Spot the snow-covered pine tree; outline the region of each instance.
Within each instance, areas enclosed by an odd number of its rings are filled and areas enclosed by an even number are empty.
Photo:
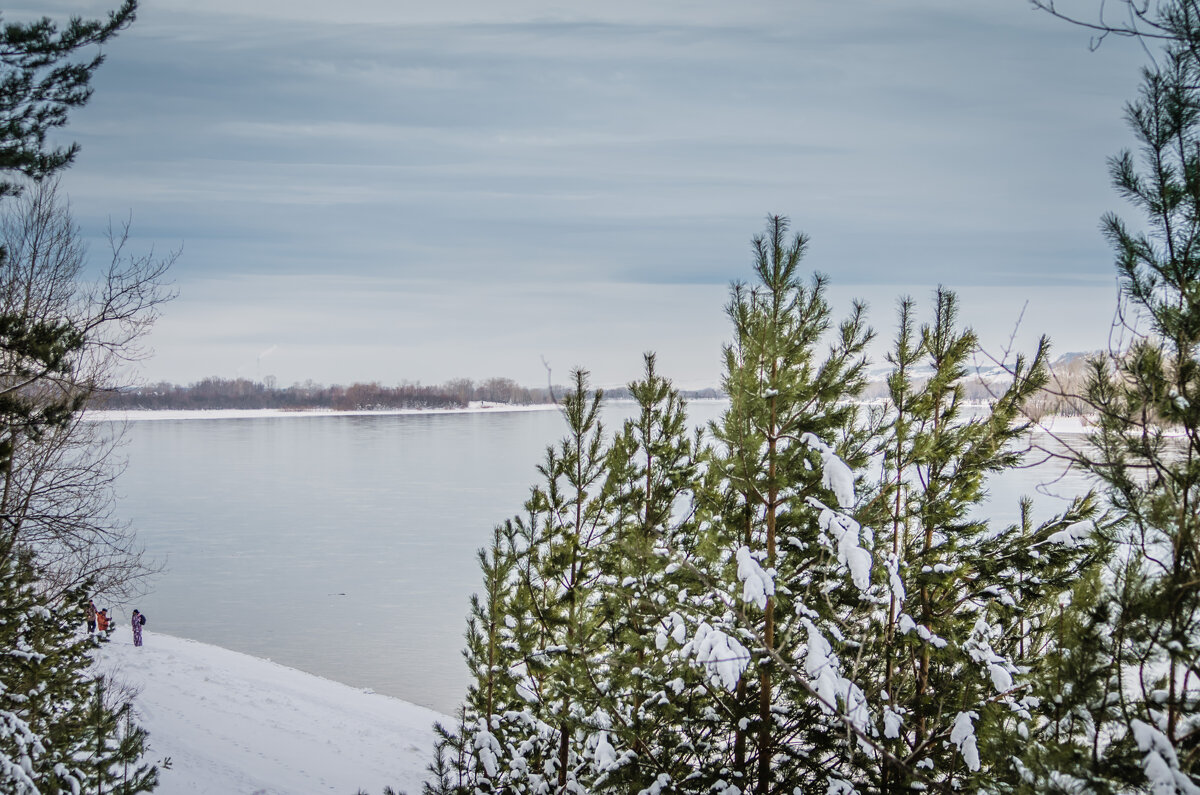
[[[1112,213],[1101,224],[1114,250],[1122,295],[1118,316],[1126,345],[1094,360],[1084,397],[1098,420],[1088,446],[1081,450],[1076,462],[1096,478],[1122,523],[1113,574],[1098,601],[1106,604],[1107,614],[1092,619],[1105,628],[1094,635],[1110,640],[1104,648],[1112,668],[1093,675],[1107,684],[1107,692],[1080,706],[1097,723],[1087,757],[1066,772],[1102,792],[1116,776],[1158,792],[1200,793],[1200,51],[1200,9],[1194,1],[1174,0],[1154,7],[1154,24],[1167,42],[1155,68],[1145,69],[1139,98],[1128,105],[1126,115],[1138,143],[1139,157],[1128,151],[1110,160],[1110,171],[1119,193],[1144,215],[1133,230]]]
[[[710,536],[710,559],[697,563],[718,598],[706,620],[692,631],[686,650],[714,676],[712,714],[721,720],[727,740],[722,754],[708,759],[696,781],[714,791],[768,793],[808,786],[825,778],[820,727],[843,734],[847,727],[827,714],[798,678],[781,674],[772,655],[794,661],[844,599],[858,600],[859,588],[824,586],[868,574],[871,556],[860,546],[857,530],[832,519],[853,502],[853,480],[847,467],[865,463],[864,437],[856,423],[858,408],[849,401],[864,387],[864,349],[871,336],[860,305],[833,331],[823,276],[803,284],[798,269],[808,241],[802,234],[788,239],[788,219],[772,216],[764,233],[754,239],[756,285],[735,284],[727,311],[733,323],[734,339],[725,349],[724,387],[731,406],[711,430],[718,446],[712,465],[711,517],[702,531]],[[831,331],[831,343],[823,358],[819,353]]]
[[[486,793],[501,774],[499,749],[503,747],[504,722],[499,715],[523,708],[525,702],[518,696],[516,671],[523,667],[517,656],[514,628],[517,624],[518,581],[515,569],[522,552],[510,546],[517,533],[510,519],[503,525],[494,528],[491,545],[477,554],[483,578],[483,593],[471,595],[464,658],[474,678],[461,709],[457,726],[452,730],[440,725],[436,726],[435,758],[429,768],[436,784],[427,784],[426,795],[449,795],[474,791],[477,785]]]
[[[467,656],[477,678],[469,708],[476,721],[468,726],[478,788],[484,792],[562,792],[578,790],[592,774],[598,738],[607,725],[607,717],[597,713],[595,678],[606,676],[608,647],[600,633],[601,620],[596,608],[600,548],[609,541],[610,523],[604,480],[607,448],[599,416],[602,392],[589,392],[586,371],[573,372],[574,388],[561,401],[569,436],[549,449],[539,471],[544,481],[533,488],[523,516],[508,522],[487,557],[499,581],[477,619],[480,634],[485,628],[502,642],[488,646],[492,664],[482,664],[483,634]]]
[[[681,661],[669,637],[681,638],[692,595],[704,587],[685,564],[692,558],[695,539],[695,497],[701,430],[689,431],[684,400],[670,382],[657,372],[655,355],[646,354],[644,378],[628,385],[638,409],[614,440],[607,462],[607,485],[613,511],[611,541],[600,550],[600,564],[605,576],[599,581],[598,604],[609,654],[603,678],[597,677],[595,698],[610,724],[602,741],[597,737],[592,791],[635,792],[657,787],[661,792],[688,778],[712,741],[711,722],[705,723],[703,713],[709,702],[700,673]]]
[[[787,221],[775,217],[755,244],[758,285],[736,285],[728,309],[736,331],[726,353],[729,409],[711,429],[718,447],[699,453],[701,436],[688,437],[682,402],[648,357],[645,379],[631,386],[639,411],[606,450],[598,420],[599,395],[589,397],[583,373],[564,402],[569,437],[549,452],[524,514],[500,527],[481,559],[486,590],[473,606],[467,657],[476,679],[460,731],[445,734],[436,792],[714,792],[891,792],[985,786],[1000,791],[1033,791],[1054,781],[1052,756],[1089,735],[1062,719],[1071,701],[1038,695],[1076,692],[1061,677],[1082,661],[1070,645],[1085,633],[1070,600],[1090,610],[1101,545],[1089,543],[1095,501],[1080,499],[1064,514],[1034,528],[1023,503],[1021,521],[1000,529],[978,515],[986,477],[1017,463],[1021,405],[1044,381],[1045,347],[1015,367],[1013,380],[978,417],[964,416],[962,390],[975,335],[958,328],[953,294],[938,291],[933,324],[916,330],[910,301],[903,302],[887,407],[864,421],[852,400],[863,386],[864,348],[870,337],[860,306],[834,331],[823,278],[804,285],[796,275],[805,238],[786,239]]]
[[[1075,501],[1068,511],[1033,529],[1024,503],[1021,522],[998,528],[980,510],[988,477],[1020,464],[1028,423],[1021,421],[1021,407],[1046,381],[1044,339],[1031,361],[1018,356],[1008,383],[987,406],[972,413],[964,405],[963,388],[977,343],[974,333],[958,326],[955,294],[940,288],[935,295],[934,322],[915,330],[912,300],[902,299],[883,422],[875,434],[878,481],[864,493],[858,520],[875,529],[879,609],[847,620],[842,630],[849,642],[834,644],[856,657],[848,672],[878,711],[884,754],[856,755],[850,742],[839,756],[846,768],[842,779],[870,792],[909,792],[915,787],[961,787],[972,781],[994,786],[1015,772],[1006,738],[1028,733],[1036,702],[1025,699],[1028,684],[1020,679],[1047,649],[1034,638],[1083,568],[1096,562],[1096,550],[1087,542],[1096,505],[1090,497]]]
[[[1013,768],[995,791],[1034,794],[1092,792],[1100,794],[1127,792],[1129,783],[1140,779],[1140,759],[1106,753],[1111,738],[1104,736],[1104,727],[1119,719],[1120,701],[1109,696],[1121,690],[1112,634],[1112,608],[1106,566],[1113,560],[1109,521],[1097,520],[1086,559],[1074,562],[1075,578],[1069,589],[1060,591],[1058,604],[1043,602],[1042,609],[1021,618],[1025,628],[1019,652],[1030,670],[1018,680],[1028,687],[1026,701],[1030,706],[1031,717],[993,736],[997,758],[1010,757]],[[1041,547],[1049,554],[1086,540],[1072,539],[1075,533],[1060,531],[1059,544]],[[1028,533],[1024,531],[1020,542],[1027,546]]]
[[[70,591],[60,604],[49,604],[39,595],[37,580],[27,560],[0,560],[0,792],[23,795],[66,792],[81,793],[131,793],[151,791],[157,784],[157,769],[142,760],[146,734],[128,719],[128,705],[110,706],[104,702],[104,683],[91,671],[92,638],[82,635],[84,592]]]

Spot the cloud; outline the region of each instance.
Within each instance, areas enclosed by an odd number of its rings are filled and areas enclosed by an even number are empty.
[[[450,297],[466,282],[513,295],[588,285],[721,286],[748,275],[747,244],[767,212],[784,213],[814,239],[809,266],[852,288],[887,283],[1005,286],[1030,291],[1108,276],[1111,258],[1095,227],[1102,212],[1120,208],[1108,185],[1104,159],[1128,143],[1120,106],[1134,92],[1143,53],[1121,41],[1089,53],[1086,34],[1013,3],[986,5],[937,0],[892,5],[860,2],[762,3],[748,7],[719,3],[417,3],[213,2],[200,5],[172,0],[144,6],[138,23],[109,46],[91,104],[75,114],[65,135],[84,147],[65,181],[81,224],[95,239],[108,214],[133,216],[135,244],[185,248],[176,276],[185,295],[205,281],[247,274],[282,280],[330,273],[432,283]],[[53,0],[51,10],[101,9]]]

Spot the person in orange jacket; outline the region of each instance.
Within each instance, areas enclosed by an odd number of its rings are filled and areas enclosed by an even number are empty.
[[[110,622],[107,612],[107,609],[98,610],[97,617],[97,625],[98,631],[107,634],[109,628]]]

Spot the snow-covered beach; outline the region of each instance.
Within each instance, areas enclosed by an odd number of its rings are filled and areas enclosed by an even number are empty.
[[[170,759],[170,768],[160,770],[159,795],[295,795],[326,792],[353,795],[361,789],[371,795],[380,795],[386,785],[413,795],[419,793],[433,744],[433,723],[449,719],[429,709],[207,644],[146,631],[144,647],[133,647],[130,630],[123,626],[97,653],[98,665],[118,682],[140,691],[135,703],[139,722],[150,734],[148,760]]]

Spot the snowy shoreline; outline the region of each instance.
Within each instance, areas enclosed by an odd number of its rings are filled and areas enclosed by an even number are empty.
[[[327,792],[351,795],[360,790],[377,795],[387,786],[410,793],[419,793],[432,753],[435,722],[450,723],[448,716],[401,700],[360,689],[220,647],[147,631],[143,648],[133,647],[130,629],[121,628],[95,654],[98,669],[112,676],[117,687],[139,693],[134,701],[139,724],[150,733],[147,759],[160,764],[158,795],[226,795],[236,793],[263,795]],[[160,762],[169,757],[169,769]]]

